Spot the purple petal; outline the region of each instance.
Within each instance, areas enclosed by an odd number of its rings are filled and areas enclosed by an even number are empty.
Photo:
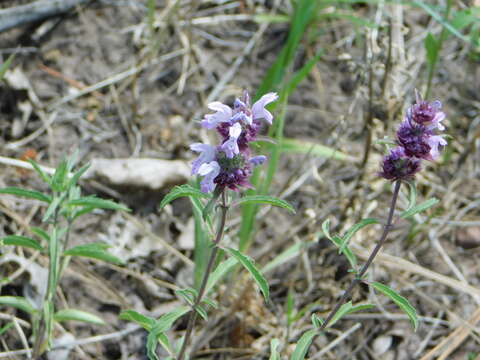
[[[253,157],[249,160],[252,165],[257,166],[262,164],[266,161],[267,157],[262,155],[261,155]]]
[[[199,169],[202,165],[202,164],[210,162],[214,160],[216,156],[216,148],[210,145],[201,143],[195,143],[190,145],[191,150],[196,152],[200,152],[200,156],[192,162],[192,175],[198,173]]]
[[[220,165],[215,161],[210,162],[202,164],[199,169],[198,172],[199,175],[204,176],[203,180],[201,182],[201,192],[210,192],[214,190],[216,185],[213,181],[218,175],[220,171]]]
[[[239,123],[235,123],[235,124],[231,126],[229,130],[229,134],[230,136],[228,140],[224,142],[221,146],[222,151],[224,151],[228,158],[232,158],[237,154],[239,153],[239,149],[237,140],[240,135],[242,131],[242,127]]]
[[[429,159],[427,160],[436,160],[440,156],[439,147],[439,146],[443,146],[447,145],[447,141],[442,137],[437,135],[436,136],[432,136],[428,138],[428,141],[427,141],[431,148],[429,155]]]
[[[204,128],[211,129],[215,128],[219,124],[223,122],[228,122],[232,116],[232,109],[228,106],[220,102],[213,102],[208,104],[208,108],[216,112],[213,114],[209,114],[205,115],[205,119],[201,123]]]
[[[270,103],[277,100],[279,96],[275,93],[268,93],[264,95],[258,100],[258,101],[254,103],[252,107],[252,111],[253,119],[259,119],[264,118],[270,125],[272,122],[273,117],[272,115],[269,111],[265,109],[265,106]]]

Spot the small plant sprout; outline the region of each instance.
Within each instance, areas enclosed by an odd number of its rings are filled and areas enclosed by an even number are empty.
[[[0,189],[0,194],[8,194],[41,201],[46,207],[42,221],[45,225],[42,229],[33,227],[30,230],[33,237],[10,235],[3,238],[3,245],[19,246],[38,251],[48,257],[48,281],[41,306],[37,308],[24,297],[0,296],[0,305],[7,305],[23,310],[31,315],[33,332],[33,359],[38,359],[51,345],[53,330],[55,322],[74,320],[98,324],[104,324],[103,320],[97,316],[77,309],[58,309],[56,303],[56,293],[62,276],[72,256],[79,256],[121,264],[122,260],[109,253],[107,244],[92,242],[72,247],[70,242],[72,228],[78,218],[97,209],[104,209],[128,211],[127,208],[112,201],[90,196],[82,196],[80,188],[77,183],[80,178],[88,168],[88,164],[74,172],[76,155],[66,159],[62,160],[51,177],[38,164],[31,160],[31,164],[43,181],[47,183],[50,189],[50,194],[45,194],[40,192],[14,187]]]
[[[190,148],[199,155],[192,163],[192,174],[201,176],[200,190],[190,185],[177,186],[162,200],[161,208],[178,197],[185,196],[190,197],[197,220],[203,223],[204,235],[212,224],[211,215],[214,209],[218,209],[217,228],[212,237],[207,235],[205,243],[196,245],[195,253],[204,252],[205,265],[201,266],[202,261],[196,261],[196,269],[199,273],[195,288],[180,289],[176,293],[189,306],[179,308],[156,319],[146,317],[131,310],[122,313],[122,318],[135,321],[149,331],[149,339],[153,340],[147,343],[147,352],[150,359],[158,359],[155,350],[157,339],[173,359],[182,360],[188,357],[187,352],[198,316],[206,320],[208,316],[205,305],[217,307],[217,303],[207,296],[217,282],[239,263],[250,273],[267,302],[269,298],[269,285],[250,257],[235,249],[220,247],[225,232],[228,209],[241,204],[253,203],[258,204],[262,203],[282,207],[293,212],[293,208],[285,201],[269,196],[243,196],[241,190],[253,187],[249,181],[253,168],[262,164],[267,160],[265,156],[252,154],[250,143],[255,140],[264,123],[272,124],[273,116],[265,107],[278,99],[276,93],[267,93],[251,106],[249,94],[245,91],[241,99],[236,99],[232,108],[219,102],[211,103],[207,106],[214,112],[205,116],[201,123],[204,128],[217,131],[221,141],[216,146],[200,143],[193,143]],[[172,323],[166,324],[165,319],[176,319],[189,312],[185,335],[176,350],[170,344],[165,332],[171,327]],[[219,263],[214,270],[215,265],[221,259],[220,252],[231,257]]]
[[[395,145],[383,159],[380,176],[393,182],[394,187],[387,219],[382,233],[378,242],[362,267],[358,269],[356,255],[349,247],[349,242],[352,236],[360,229],[370,224],[379,223],[377,219],[364,219],[350,228],[344,236],[330,234],[330,223],[328,219],[323,223],[322,228],[324,235],[335,244],[348,259],[355,277],[340,299],[324,320],[315,316],[313,321],[314,329],[305,333],[297,344],[292,359],[297,360],[304,359],[314,338],[324,330],[338,321],[344,315],[374,307],[370,304],[353,305],[349,299],[354,288],[362,282],[388,297],[406,313],[410,320],[415,331],[418,326],[418,320],[415,308],[410,304],[408,300],[386,285],[378,282],[370,282],[365,280],[365,276],[370,266],[384,244],[394,223],[394,216],[397,200],[402,183],[407,183],[410,188],[412,200],[407,210],[399,216],[403,218],[407,218],[427,209],[437,203],[438,199],[431,199],[421,204],[415,205],[416,191],[414,180],[415,174],[421,170],[421,161],[436,161],[440,155],[439,148],[447,144],[446,139],[437,133],[445,129],[442,123],[446,116],[441,110],[441,105],[439,101],[431,102],[423,101],[417,92],[416,97],[416,103],[408,109],[404,120],[397,130]]]

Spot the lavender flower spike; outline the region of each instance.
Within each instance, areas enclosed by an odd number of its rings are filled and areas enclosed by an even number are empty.
[[[190,150],[201,153],[200,155],[196,160],[192,162],[192,175],[197,174],[200,168],[203,164],[208,163],[216,159],[216,148],[210,145],[201,143],[195,143],[190,145]]]
[[[441,102],[437,100],[432,102],[424,101],[421,96],[417,91],[416,94],[416,103],[409,108],[407,112],[407,120],[412,121],[425,126],[430,130],[438,129],[438,130],[442,131],[446,128],[440,123],[446,118],[445,113],[441,110],[442,106]]]
[[[213,114],[209,114],[205,115],[205,119],[201,123],[204,128],[208,129],[212,129],[221,123],[225,122],[229,122],[232,115],[232,109],[228,106],[220,102],[216,101],[208,104],[208,108],[212,110],[217,111]]]
[[[413,157],[410,157],[405,154],[403,147],[398,147],[391,150],[389,155],[385,156],[383,160],[382,171],[378,174],[388,180],[396,181],[397,180],[411,180],[417,172],[421,170],[421,161]]]
[[[232,158],[240,152],[239,150],[238,143],[237,141],[240,135],[241,135],[242,129],[241,125],[239,123],[235,123],[235,124],[231,126],[229,130],[229,134],[230,136],[228,140],[221,145],[221,149],[225,152],[226,156],[230,159]]]
[[[269,124],[272,124],[273,115],[267,110],[265,108],[266,105],[277,100],[279,96],[275,93],[268,93],[264,95],[263,95],[258,101],[253,104],[252,109],[253,120],[258,119],[264,118]]]
[[[201,191],[206,193],[211,192],[215,189],[216,185],[214,182],[214,180],[220,172],[220,166],[216,161],[212,161],[208,163],[203,163],[198,170],[198,174],[204,177],[200,184],[201,186]]]

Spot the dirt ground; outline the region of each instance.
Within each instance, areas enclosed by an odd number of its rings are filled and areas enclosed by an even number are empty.
[[[245,89],[254,93],[288,37],[288,21],[261,22],[255,14],[291,14],[290,1],[157,1],[153,27],[148,23],[147,0],[102,0],[79,6],[65,15],[21,26],[0,34],[0,54],[4,61],[12,51],[18,52],[4,82],[0,83],[0,146],[2,159],[35,158],[40,164],[54,168],[62,158],[78,148],[82,164],[100,159],[144,158],[169,160],[168,166],[157,171],[174,173],[158,186],[135,181],[115,182],[97,172],[81,183],[84,192],[123,202],[134,210],[129,214],[105,211],[87,217],[75,226],[71,244],[102,240],[114,246],[112,251],[128,263],[123,267],[82,259],[74,259],[62,280],[58,306],[88,310],[102,317],[109,325],[99,326],[70,322],[55,331],[60,341],[92,340],[76,346],[66,355],[56,351],[48,359],[82,359],[127,360],[146,359],[146,332],[118,318],[120,311],[130,308],[156,317],[180,304],[180,300],[166,284],[189,286],[192,280],[193,219],[189,201],[179,199],[160,212],[157,205],[172,186],[187,182],[189,173],[186,167],[194,156],[188,147],[190,143],[209,140],[198,122],[207,111],[206,103],[216,100],[230,104]],[[333,229],[341,233],[362,217],[386,218],[392,186],[377,175],[384,146],[375,141],[392,135],[404,111],[413,101],[415,87],[424,91],[427,77],[423,40],[427,30],[438,34],[442,27],[421,10],[410,6],[360,3],[347,9],[357,17],[381,25],[370,29],[346,18],[321,17],[308,31],[299,48],[293,70],[300,68],[322,48],[322,57],[288,101],[285,125],[285,137],[326,146],[348,155],[344,160],[313,154],[283,154],[271,192],[286,199],[297,208],[296,216],[274,208],[258,218],[255,240],[249,254],[262,266],[294,243],[313,243],[297,258],[266,274],[273,294],[268,305],[245,274],[234,286],[221,285],[216,295],[221,308],[212,311],[209,322],[197,322],[197,357],[204,359],[268,359],[270,339],[280,338],[285,360],[289,356],[302,333],[311,327],[311,312],[325,315],[351,281],[347,263],[320,233],[322,221],[330,217]],[[479,174],[480,68],[468,45],[452,35],[446,39],[433,81],[432,98],[443,101],[448,135],[452,136],[440,162],[428,165],[417,179],[419,202],[435,196],[441,200],[433,210],[410,221],[398,221],[369,276],[400,291],[415,306],[422,320],[415,334],[406,317],[391,301],[359,286],[352,300],[378,304],[376,310],[346,317],[324,336],[316,338],[309,359],[379,359],[383,360],[474,359],[480,354],[479,322],[480,318],[480,219],[478,194]],[[43,254],[33,259],[31,251],[11,248],[0,259],[1,295],[25,296],[35,303],[40,301],[38,290],[46,270],[47,259]],[[36,202],[7,196],[0,196],[0,235],[26,233],[29,226],[40,226],[44,209]],[[32,172],[1,161],[0,187],[17,186],[45,191],[45,187]],[[359,232],[352,245],[361,260],[377,240],[382,227],[375,224]],[[288,289],[294,289],[296,309],[312,306],[287,332],[285,306]],[[2,352],[25,348],[17,332],[10,330],[0,338]],[[0,308],[0,327],[8,313],[28,322],[28,315],[12,308]],[[229,217],[229,235],[233,245],[240,215],[234,211]],[[170,337],[179,339],[185,329],[187,320],[177,322]],[[408,203],[406,186],[400,197],[400,208]],[[328,351],[320,352],[340,336],[342,340]],[[31,329],[22,322],[27,338]],[[8,359],[26,358],[12,355]]]

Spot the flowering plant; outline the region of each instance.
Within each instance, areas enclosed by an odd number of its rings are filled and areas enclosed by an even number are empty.
[[[207,106],[216,113],[207,114],[201,123],[205,129],[216,129],[221,137],[221,144],[217,146],[200,143],[195,143],[190,146],[191,150],[201,154],[192,164],[192,174],[197,174],[203,177],[200,188],[204,192],[212,192],[217,186],[221,189],[227,188],[238,191],[240,187],[251,187],[249,180],[253,168],[265,162],[266,157],[262,155],[252,157],[249,146],[250,142],[255,141],[262,126],[262,120],[265,120],[268,124],[272,124],[273,116],[264,106],[279,99],[276,93],[267,93],[250,107],[250,97],[245,90],[242,99],[235,99],[233,109],[219,102],[212,102]]]

